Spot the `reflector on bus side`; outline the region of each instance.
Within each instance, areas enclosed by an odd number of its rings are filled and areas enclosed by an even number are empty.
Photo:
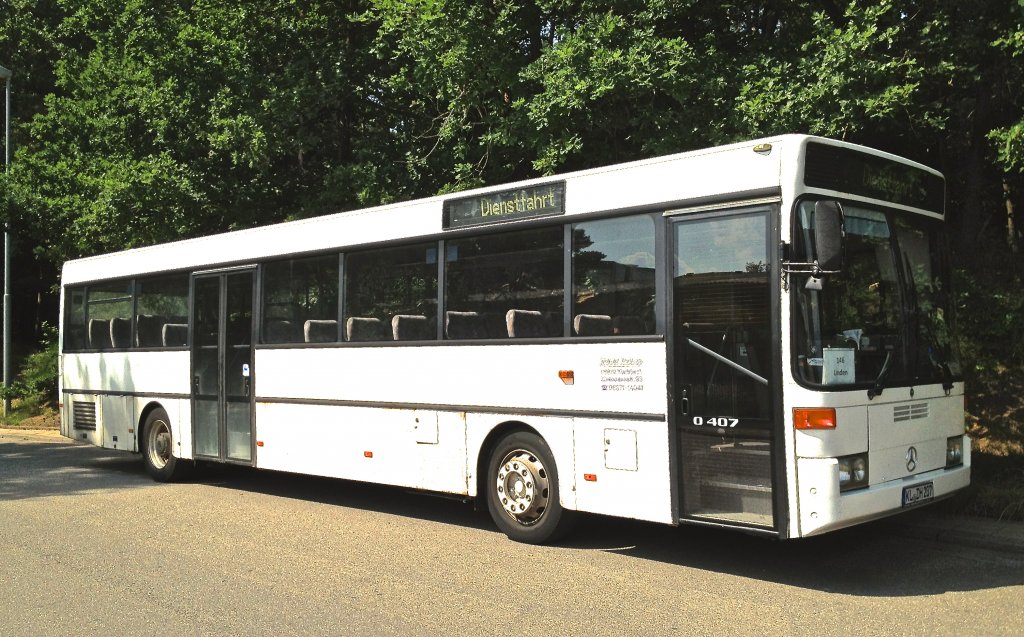
[[[794,408],[793,413],[794,428],[800,430],[812,430],[835,429],[837,425],[836,412],[834,408]]]

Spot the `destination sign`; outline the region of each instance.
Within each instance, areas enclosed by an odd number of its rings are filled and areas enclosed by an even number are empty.
[[[480,225],[531,218],[565,214],[565,182],[562,181],[462,198],[445,201],[443,205],[443,228],[448,229]]]
[[[944,209],[945,185],[943,178],[918,168],[856,150],[812,142],[807,144],[804,181],[807,186],[835,190],[916,207],[942,214]]]

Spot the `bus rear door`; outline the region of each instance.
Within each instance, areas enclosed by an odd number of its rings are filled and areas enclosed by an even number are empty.
[[[194,454],[197,458],[252,465],[254,460],[253,433],[253,331],[254,270],[241,270],[193,276],[192,330],[192,402]]]

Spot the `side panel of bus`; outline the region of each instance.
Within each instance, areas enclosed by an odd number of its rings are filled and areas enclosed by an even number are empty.
[[[669,439],[664,413],[666,385],[663,342],[526,345],[257,349],[256,410],[257,467],[397,485],[477,497],[479,468],[486,464],[489,445],[505,432],[523,428],[535,431],[549,444],[558,466],[562,504],[567,508],[672,523]],[[560,377],[559,371],[573,371],[571,384]]]

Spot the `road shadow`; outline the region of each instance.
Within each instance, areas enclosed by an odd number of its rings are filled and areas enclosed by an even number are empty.
[[[5,435],[0,441],[0,502],[63,495],[74,495],[104,490],[134,488],[151,486],[152,482],[146,478],[139,455],[101,449],[59,437]]]
[[[898,518],[873,522],[815,537],[781,541],[722,529],[688,526],[679,528],[601,517],[588,522],[585,533],[575,535],[562,545],[567,548],[613,552],[637,558],[804,588],[854,596],[881,597],[929,596],[952,592],[977,591],[1024,584],[1024,555],[1002,555],[979,548],[914,539],[902,533]]]
[[[558,545],[566,551],[597,551],[615,553],[627,557],[845,595],[873,597],[903,597],[983,590],[1024,584],[1024,555],[1005,556],[969,547],[912,539],[900,534],[898,518],[870,523],[817,537],[783,541],[728,530],[688,526],[676,527],[586,514],[571,536]],[[225,466],[212,466],[198,472],[198,482],[239,490],[375,512],[494,532],[496,541],[506,541],[485,512],[476,511],[469,502],[386,486]],[[549,547],[523,547],[523,551],[550,551]]]
[[[543,553],[545,559],[558,559],[559,552],[607,552],[637,560],[644,560],[845,595],[868,597],[932,596],[950,592],[979,591],[1024,584],[1024,555],[1003,555],[970,547],[913,539],[900,533],[898,517],[806,539],[781,541],[721,529],[669,526],[591,515],[583,517],[574,534],[554,548],[522,545],[522,552]],[[221,465],[200,466],[191,483],[428,521],[493,533],[495,542],[510,542],[497,531],[487,514],[458,498],[438,497],[394,487]],[[100,449],[62,439],[12,442],[0,438],[0,502],[37,497],[81,494],[105,489],[166,488],[151,482],[138,455]]]
[[[273,471],[228,465],[200,464],[192,477],[192,481],[225,488],[334,506],[347,507],[450,525],[485,530],[496,530],[487,514],[474,509],[473,504],[465,497],[411,490],[407,488]]]

